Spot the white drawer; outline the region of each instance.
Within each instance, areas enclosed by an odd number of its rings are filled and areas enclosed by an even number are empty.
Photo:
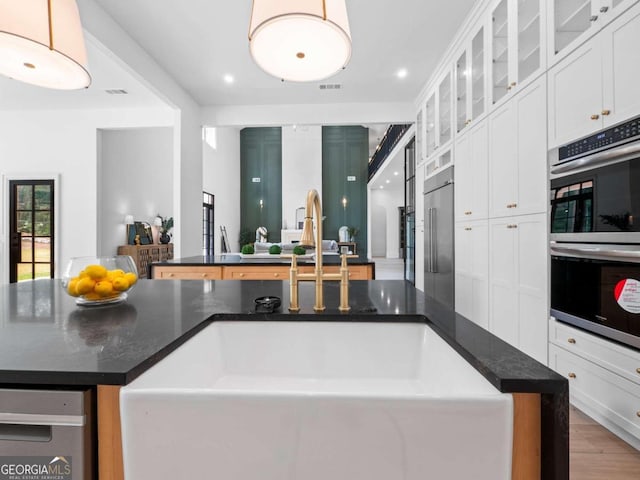
[[[625,378],[640,385],[640,352],[619,345],[615,343],[559,322],[551,318],[549,331],[551,343],[557,345]]]
[[[585,412],[597,418],[605,419],[634,437],[640,440],[640,386],[604,369],[597,365],[554,345],[550,345],[550,367],[569,379],[569,388],[571,400],[584,405],[588,405],[590,411]]]

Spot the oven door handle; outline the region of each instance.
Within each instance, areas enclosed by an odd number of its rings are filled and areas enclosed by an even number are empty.
[[[551,254],[557,256],[579,258],[599,259],[604,260],[625,261],[635,263],[640,263],[640,251],[607,249],[567,246],[554,244],[550,246]]]
[[[598,166],[604,166],[622,161],[635,156],[640,150],[640,142],[633,142],[633,143],[595,153],[581,158],[556,165],[551,167],[550,171],[552,175],[570,172],[584,168]]]

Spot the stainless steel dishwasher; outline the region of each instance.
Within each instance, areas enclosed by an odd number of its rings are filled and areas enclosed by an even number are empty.
[[[13,478],[31,478],[35,479],[54,478],[64,480],[85,480],[94,478],[93,427],[92,391],[0,389],[0,479]]]

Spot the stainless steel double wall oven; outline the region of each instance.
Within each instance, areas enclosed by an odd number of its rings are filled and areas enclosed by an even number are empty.
[[[550,217],[551,287],[551,314],[557,319],[640,350],[640,117],[632,120],[563,146],[551,153]]]

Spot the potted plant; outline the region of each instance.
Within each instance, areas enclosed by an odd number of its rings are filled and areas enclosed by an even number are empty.
[[[349,227],[348,230],[350,240],[348,241],[353,242],[355,242],[355,238],[358,233],[359,233],[359,229],[354,227]]]
[[[167,244],[171,241],[170,230],[174,227],[174,222],[173,217],[163,217],[158,214],[157,217],[160,221],[159,231],[160,233],[159,240],[161,244]]]

